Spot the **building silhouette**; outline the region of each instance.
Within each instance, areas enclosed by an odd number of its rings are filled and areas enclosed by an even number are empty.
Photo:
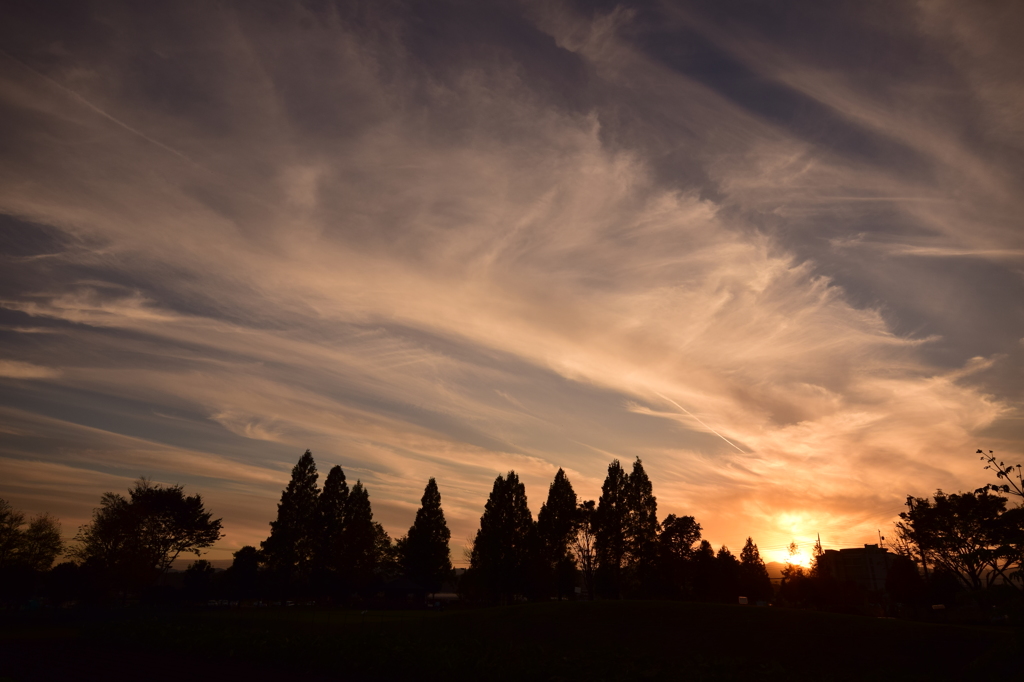
[[[863,548],[827,549],[819,560],[819,568],[841,582],[852,582],[868,591],[884,591],[888,570],[897,556],[876,544],[865,544]]]

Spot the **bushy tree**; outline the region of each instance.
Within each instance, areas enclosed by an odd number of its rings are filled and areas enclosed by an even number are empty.
[[[407,576],[431,592],[435,592],[440,588],[443,581],[449,578],[453,570],[451,562],[449,545],[451,534],[447,526],[441,503],[441,497],[435,479],[430,477],[421,499],[421,506],[417,511],[415,520],[401,546],[402,550],[401,561]]]
[[[233,553],[233,563],[225,572],[225,581],[229,592],[233,598],[250,599],[258,596],[260,585],[260,565],[262,561],[262,556],[259,550],[252,546],[244,546]]]
[[[49,569],[58,555],[63,552],[64,547],[60,534],[60,522],[48,514],[41,514],[32,519],[25,528],[25,515],[13,508],[7,501],[0,499],[0,568],[18,567],[33,571],[44,571]]]
[[[311,452],[307,449],[293,468],[290,481],[281,496],[276,520],[271,522],[271,532],[269,537],[260,544],[268,568],[286,580],[296,576],[304,577],[309,574],[315,553],[322,536],[318,503],[317,471]]]
[[[504,477],[499,475],[496,479],[482,515],[480,528],[475,538],[470,559],[476,582],[490,596],[504,601],[518,594],[524,594],[528,587],[527,580],[535,533],[534,523],[527,502],[525,488],[513,470]]]
[[[748,537],[740,555],[739,578],[739,587],[742,596],[746,596],[750,599],[767,601],[771,599],[773,591],[770,577],[765,564],[759,553],[757,545],[753,542],[752,538]]]
[[[575,582],[576,565],[570,550],[578,522],[578,499],[569,479],[560,467],[549,489],[547,501],[543,504],[538,515],[537,525],[540,547],[542,567],[546,583],[554,585],[556,596],[562,597],[572,593]]]
[[[901,513],[896,528],[898,535],[917,549],[915,554],[934,567],[939,567],[959,580],[964,587],[977,590],[1001,581],[1019,588],[1020,572],[1024,551],[1024,508],[1006,510],[1006,498],[991,494],[984,488],[979,491],[951,494],[936,491],[933,501],[921,498],[908,498],[908,511]]]
[[[163,487],[141,477],[129,491],[129,497],[107,492],[102,496],[100,507],[94,511],[92,522],[81,527],[75,539],[80,543],[71,553],[77,560],[98,566],[125,587],[138,587],[152,582],[162,573],[167,571],[175,559],[182,553],[193,553],[198,557],[203,549],[212,545],[222,537],[222,522],[205,509],[200,495],[185,496],[182,485]]]
[[[701,540],[701,527],[692,516],[677,517],[673,514],[668,516],[662,524],[662,529],[658,538],[659,562],[662,590],[667,596],[676,597],[686,596],[692,593],[691,563],[694,556],[694,544]]]

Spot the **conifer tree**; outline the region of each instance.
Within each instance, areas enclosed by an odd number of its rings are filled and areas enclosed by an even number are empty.
[[[526,591],[531,552],[535,532],[533,519],[528,507],[525,488],[513,470],[505,477],[497,476],[481,519],[481,525],[476,536],[471,554],[471,569],[475,572],[479,584],[494,597],[504,600]]]
[[[632,473],[628,476],[625,486],[625,512],[623,516],[624,538],[624,547],[627,560],[630,565],[637,566],[651,563],[659,526],[657,519],[657,504],[652,485],[638,456],[634,463]]]
[[[366,588],[373,581],[377,564],[377,545],[378,533],[374,522],[368,493],[358,479],[349,494],[345,514],[344,525],[341,538],[342,548],[342,568],[351,585],[358,589]]]
[[[560,598],[571,593],[574,586],[576,567],[569,548],[575,536],[579,519],[578,500],[570,481],[560,467],[550,487],[547,500],[541,507],[537,520],[541,566],[547,584],[554,584],[556,595]]]
[[[692,561],[693,569],[693,597],[699,600],[706,601],[714,598],[715,568],[715,553],[710,543],[706,539],[701,541],[699,546],[695,553]]]
[[[714,595],[717,600],[724,603],[735,603],[740,595],[739,572],[739,562],[727,547],[723,545],[719,550],[715,558],[714,585]]]
[[[436,592],[441,586],[442,582],[452,574],[449,543],[451,534],[446,524],[445,516],[441,507],[441,497],[435,479],[430,477],[421,499],[421,505],[402,545],[402,563],[408,577],[421,585],[430,592]]]
[[[271,523],[271,534],[261,545],[267,566],[285,579],[295,576],[305,576],[308,572],[320,536],[317,503],[319,492],[317,486],[318,474],[310,451],[306,450],[293,468],[291,479],[283,492],[278,507],[278,518]]]
[[[618,460],[613,460],[609,466],[607,475],[602,487],[602,493],[598,501],[597,513],[596,550],[598,561],[598,567],[596,579],[598,591],[607,596],[618,597],[620,587],[620,574],[626,552],[625,533],[625,518],[627,505],[625,497],[628,477]]]
[[[343,470],[340,466],[334,466],[329,472],[318,500],[318,506],[320,526],[320,535],[317,550],[316,564],[319,570],[337,576],[342,572],[344,556],[342,540],[349,494],[349,490]]]
[[[767,600],[771,598],[773,592],[770,577],[764,562],[759,553],[757,546],[749,536],[740,555],[739,577],[741,594],[755,600]]]

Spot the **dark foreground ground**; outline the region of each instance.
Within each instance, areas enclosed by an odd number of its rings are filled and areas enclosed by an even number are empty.
[[[938,625],[791,610],[669,602],[611,601],[546,603],[448,612],[369,612],[305,609],[247,609],[162,613],[130,611],[0,619],[0,680],[245,680],[249,682],[268,680],[651,680],[1024,680],[1024,632],[1016,629]]]

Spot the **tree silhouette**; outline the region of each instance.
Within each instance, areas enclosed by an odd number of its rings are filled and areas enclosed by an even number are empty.
[[[608,472],[602,487],[602,493],[598,501],[597,516],[596,548],[598,560],[597,583],[598,591],[607,596],[616,597],[620,595],[621,571],[626,553],[626,542],[625,538],[627,509],[626,492],[628,477],[618,460],[613,460],[608,467]]]
[[[690,565],[694,555],[694,544],[701,540],[701,527],[692,516],[677,517],[673,514],[668,516],[662,524],[662,530],[658,537],[659,561],[662,589],[670,596],[676,597],[685,596],[692,591]]]
[[[641,595],[650,596],[650,591],[654,588],[657,545],[656,544],[659,527],[657,516],[657,504],[652,485],[639,457],[634,462],[632,470],[625,483],[624,543],[626,560],[630,570],[630,580],[633,591]]]
[[[34,571],[44,571],[49,569],[64,547],[60,534],[60,522],[48,514],[41,514],[30,521],[27,528],[22,528],[25,524],[25,516],[13,508],[7,501],[0,499],[0,568],[19,567]]]
[[[740,591],[742,595],[754,600],[769,600],[772,595],[772,589],[771,580],[764,562],[759,553],[757,545],[748,537],[740,555],[740,565],[739,569]]]
[[[937,491],[933,501],[921,498],[908,498],[908,511],[900,514],[901,521],[896,524],[897,533],[916,547],[920,556],[959,580],[964,587],[976,590],[992,585],[998,580],[1019,589],[1011,576],[1019,576],[1024,556],[1024,508],[1006,509],[1006,498],[990,494],[984,487],[980,491],[952,494]]]
[[[593,600],[596,596],[595,589],[595,577],[597,566],[596,537],[597,533],[597,520],[596,503],[592,499],[579,504],[577,511],[577,526],[570,545],[572,554],[581,576],[589,599]]]
[[[315,568],[319,574],[329,575],[336,580],[343,572],[344,555],[343,536],[349,492],[344,472],[340,466],[334,466],[329,472],[317,502],[320,527],[315,562]]]
[[[736,603],[740,592],[740,563],[724,544],[719,550],[715,558],[714,583],[714,592],[716,600],[725,603]]]
[[[225,573],[225,579],[232,597],[246,599],[256,597],[259,589],[259,568],[262,558],[260,551],[252,546],[244,546],[233,553],[233,560],[232,564]]]
[[[992,450],[988,450],[987,456],[980,448],[976,453],[982,455],[981,459],[987,462],[985,469],[994,471],[998,479],[1006,481],[1001,484],[989,484],[975,492],[980,492],[986,488],[995,492],[1000,492],[1024,498],[1024,467],[1020,464],[1007,464],[1002,461],[997,461]]]
[[[210,546],[221,537],[221,519],[214,520],[206,510],[199,494],[185,497],[182,486],[161,487],[141,477],[129,491],[129,498],[109,492],[102,495],[100,508],[95,509],[92,522],[81,527],[75,539],[81,543],[72,553],[78,560],[100,566],[125,587],[137,587],[153,582],[182,553],[193,553],[198,557],[202,549]]]
[[[480,528],[475,538],[471,554],[471,568],[476,574],[476,579],[483,589],[491,595],[504,601],[518,594],[523,594],[527,587],[527,576],[530,564],[530,553],[533,548],[535,531],[533,519],[528,507],[525,488],[513,470],[504,477],[499,475],[496,479],[482,515]]]
[[[696,599],[706,601],[714,598],[715,576],[716,563],[714,550],[706,539],[701,541],[692,558],[693,586],[693,595]]]
[[[452,574],[449,543],[451,535],[441,505],[441,497],[435,479],[430,477],[421,499],[421,506],[417,511],[415,520],[402,544],[402,564],[408,577],[422,586],[430,592],[435,592],[440,589],[442,582]]]
[[[570,552],[570,545],[575,535],[578,522],[578,500],[570,482],[561,467],[549,488],[548,498],[539,511],[537,525],[540,544],[542,567],[546,577],[546,582],[554,584],[556,596],[560,598],[571,593],[574,586],[576,567]]]
[[[291,479],[282,494],[278,507],[277,519],[271,523],[271,534],[261,545],[268,568],[284,580],[307,577],[321,534],[319,530],[317,501],[318,495],[316,466],[310,451],[306,450],[292,469]]]
[[[350,491],[345,516],[345,523],[342,535],[343,555],[343,565],[351,585],[359,589],[365,589],[373,582],[377,566],[378,532],[373,516],[368,493],[359,480]]]

